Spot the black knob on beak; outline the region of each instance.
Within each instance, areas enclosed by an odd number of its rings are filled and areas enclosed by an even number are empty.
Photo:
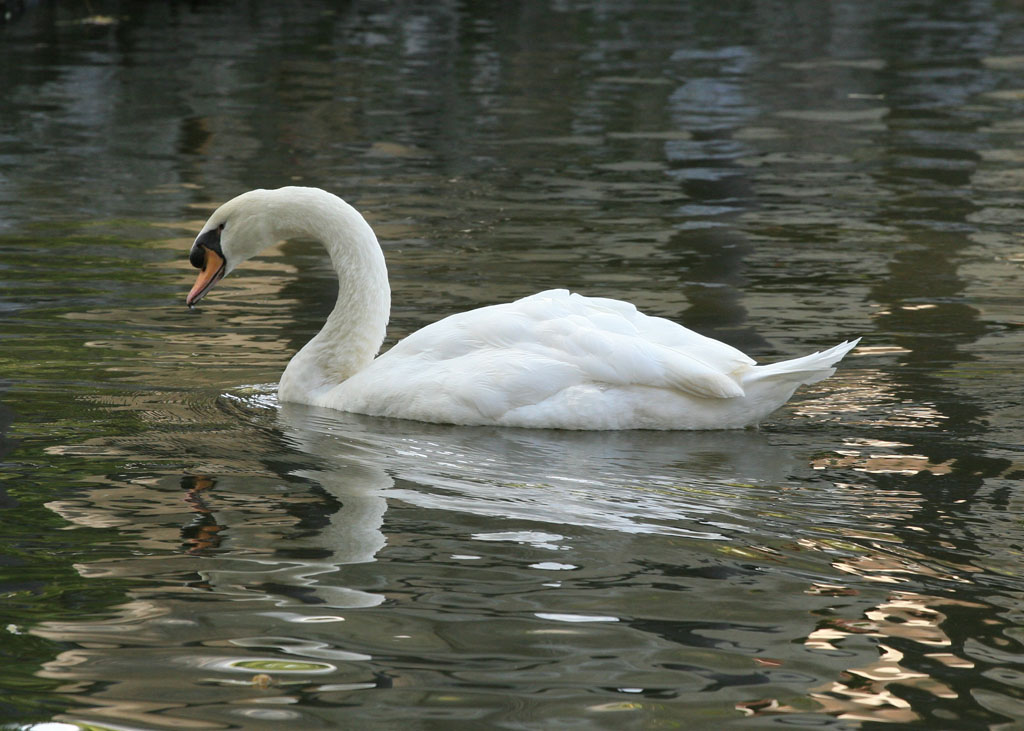
[[[198,269],[203,269],[206,257],[206,248],[197,243],[192,246],[190,251],[189,260],[192,266]]]

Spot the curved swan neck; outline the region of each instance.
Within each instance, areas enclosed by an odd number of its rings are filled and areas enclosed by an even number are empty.
[[[271,224],[278,239],[304,237],[318,239],[327,249],[339,281],[337,301],[322,329],[289,362],[279,384],[279,396],[282,401],[308,402],[314,391],[341,383],[371,363],[384,340],[390,309],[390,290],[383,252],[370,226],[354,208],[332,194],[309,188],[282,188],[280,205],[272,203]]]

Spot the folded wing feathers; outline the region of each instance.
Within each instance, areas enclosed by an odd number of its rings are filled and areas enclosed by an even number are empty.
[[[583,321],[572,322],[572,329],[558,347],[579,364],[586,376],[594,380],[617,385],[641,385],[673,388],[702,398],[735,398],[745,394],[740,385],[729,375],[686,352],[642,337],[634,328],[631,334],[624,328],[610,329],[606,323],[600,323],[601,327],[595,327],[593,322],[585,318],[578,318]],[[735,366],[746,366],[743,362],[729,363]]]
[[[739,351],[660,318],[645,316],[629,303],[585,297],[556,289],[503,305],[491,306],[436,322],[398,344],[394,349],[409,354],[415,350],[432,360],[445,360],[467,356],[480,359],[477,366],[489,365],[487,353],[492,348],[503,352],[500,362],[506,366],[516,362],[525,367],[528,362],[535,389],[543,384],[541,361],[549,362],[552,387],[561,388],[572,371],[579,379],[616,385],[641,385],[673,388],[701,398],[735,398],[745,393],[731,373],[746,369],[753,361]],[[443,328],[450,328],[449,337],[428,337]],[[520,359],[508,359],[508,350],[520,350]],[[507,372],[504,377],[519,381],[519,376]]]

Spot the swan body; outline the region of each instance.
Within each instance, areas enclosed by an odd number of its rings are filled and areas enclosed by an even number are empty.
[[[860,341],[850,340],[824,351],[769,365],[759,365],[737,349],[662,318],[643,315],[630,303],[555,290],[450,316],[410,335],[377,358],[390,312],[390,290],[382,251],[370,226],[356,210],[336,196],[315,188],[288,187],[248,192],[222,205],[211,217],[194,242],[189,260],[201,271],[186,303],[191,307],[234,267],[281,239],[300,236],[317,238],[326,246],[339,277],[339,297],[322,330],[291,359],[279,384],[279,399],[358,413],[440,423],[571,429],[730,429],[755,425],[786,402],[798,387],[832,376],[835,364]]]

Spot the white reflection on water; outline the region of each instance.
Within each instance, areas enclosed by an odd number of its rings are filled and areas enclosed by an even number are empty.
[[[689,433],[655,432],[582,432],[442,426],[376,419],[283,403],[278,418],[291,443],[337,470],[364,469],[377,472],[374,478],[382,485],[391,477],[399,482],[386,490],[387,497],[425,508],[634,533],[654,533],[724,541],[721,526],[735,527],[735,501],[742,496],[756,499],[757,486],[774,485],[784,480],[794,465],[788,450],[771,445],[764,435],[751,431]],[[522,543],[551,542],[524,535]]]
[[[214,427],[198,432],[188,428],[188,417],[207,421],[216,410],[205,404],[167,405],[165,413],[181,412],[171,424],[161,415],[153,416],[166,430],[160,434],[93,440],[47,450],[52,454],[153,462],[163,449],[194,454],[199,468],[185,493],[160,488],[167,479],[156,476],[98,480],[96,490],[46,504],[71,524],[95,528],[122,528],[136,534],[137,546],[149,550],[176,549],[181,543],[181,526],[167,517],[192,515],[186,555],[220,547],[217,566],[198,569],[207,588],[231,597],[271,599],[266,593],[254,592],[246,578],[255,572],[271,582],[314,589],[319,602],[332,607],[371,606],[384,598],[335,587],[328,590],[320,579],[344,565],[370,562],[387,542],[382,530],[389,499],[424,508],[631,533],[672,535],[726,541],[724,531],[750,531],[736,501],[771,501],[771,487],[785,480],[793,467],[793,455],[756,431],[688,433],[640,432],[574,432],[452,427],[377,419],[288,404],[278,407],[273,397],[258,389],[243,397],[227,395],[222,402],[253,419],[274,418],[284,445],[267,442],[263,433],[247,434],[244,450],[237,449],[236,437]],[[288,479],[321,488],[336,501],[336,508],[324,515],[325,525],[288,543],[288,549],[316,550],[320,558],[288,561],[275,554],[274,533],[295,518],[279,512],[274,494],[256,494],[214,511],[207,504],[207,496],[228,497],[219,481],[248,474],[272,477],[263,460],[273,460],[285,448],[302,454],[303,467],[286,471]],[[149,575],[149,557],[83,564],[80,571],[91,576],[125,577]],[[476,539],[558,547],[561,533],[514,532],[481,533]],[[166,398],[161,394],[144,396],[131,405],[147,415],[154,410],[146,401]],[[316,500],[304,491],[287,497],[292,505]],[[221,461],[211,462],[201,457],[203,451],[217,452]]]

